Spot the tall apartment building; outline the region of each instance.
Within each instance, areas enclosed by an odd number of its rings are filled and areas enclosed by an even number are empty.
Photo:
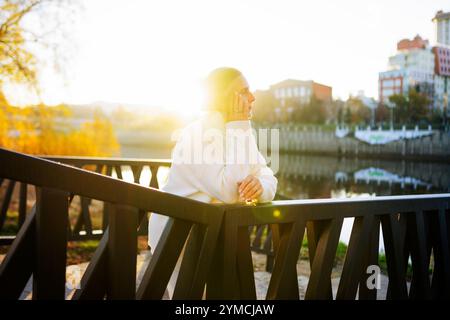
[[[450,12],[445,13],[442,11],[438,11],[435,16],[432,20],[434,22],[435,26],[435,33],[436,41],[438,46],[450,46]]]
[[[435,25],[435,46],[430,46],[429,41],[422,39],[418,34],[413,40],[403,39],[397,43],[397,53],[393,56],[389,58],[388,66],[388,70],[379,73],[379,96],[380,102],[389,105],[389,97],[394,94],[401,94],[406,95],[411,88],[426,95],[431,100],[430,108],[444,112],[450,117],[450,106],[449,102],[450,90],[450,12],[446,13],[439,11],[432,20]]]
[[[441,108],[446,111],[448,116],[450,116],[450,38],[450,12],[445,13],[442,11],[438,11],[432,20],[435,25],[435,29],[436,45],[433,49],[435,56],[435,104],[437,108]]]
[[[388,70],[379,73],[379,101],[385,104],[389,104],[389,97],[395,94],[401,94],[406,95],[411,88],[417,91],[425,94],[429,97],[430,101],[434,101],[434,84],[435,56],[427,40],[422,39],[418,34],[413,40],[403,39],[397,43],[397,53],[389,58],[388,66]]]
[[[438,47],[434,47],[433,51],[435,55],[435,76],[434,81],[435,99],[434,103],[436,108],[440,109],[444,111],[450,116],[450,105],[449,101],[450,95],[450,48]]]

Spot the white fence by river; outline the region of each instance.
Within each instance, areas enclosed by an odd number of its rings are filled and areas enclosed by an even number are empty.
[[[304,153],[310,152],[314,153],[335,154],[354,156],[360,155],[378,156],[395,156],[402,157],[407,156],[412,157],[416,156],[426,158],[437,158],[450,160],[450,132],[431,131],[431,134],[425,135],[412,139],[405,139],[394,141],[381,145],[382,144],[373,145],[359,140],[350,134],[341,138],[337,137],[334,130],[326,130],[319,127],[307,126],[274,126],[280,130],[279,136],[280,140],[279,151],[284,151]]]

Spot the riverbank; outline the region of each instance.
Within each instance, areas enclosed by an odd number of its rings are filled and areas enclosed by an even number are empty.
[[[383,144],[372,145],[357,139],[352,134],[342,137],[337,137],[334,131],[319,127],[279,126],[275,126],[270,129],[279,129],[279,140],[278,149],[281,153],[318,155],[349,158],[403,160],[414,161],[424,161],[443,162],[450,163],[450,132],[434,131],[429,135],[411,139],[403,139]],[[267,144],[270,150],[277,146],[272,144],[269,137]],[[258,129],[263,127],[254,127],[259,133]]]

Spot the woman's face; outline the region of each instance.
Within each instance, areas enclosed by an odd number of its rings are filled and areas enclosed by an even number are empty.
[[[232,96],[236,95],[237,94],[240,98],[242,101],[243,106],[243,110],[242,110],[247,119],[251,119],[252,115],[252,105],[255,100],[255,99],[254,95],[250,92],[248,83],[245,77],[241,76],[236,79],[234,83],[234,87],[232,91],[233,92]]]

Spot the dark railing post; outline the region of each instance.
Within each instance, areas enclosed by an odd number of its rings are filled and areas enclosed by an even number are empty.
[[[368,216],[355,218],[349,243],[342,272],[336,297],[336,299],[344,299],[351,300],[355,299],[359,283],[362,278],[365,278],[361,276],[365,273],[365,260],[368,256],[367,249],[369,247],[373,228],[374,219],[374,215],[366,215]],[[360,283],[360,287],[366,287],[366,282]]]
[[[109,221],[108,261],[107,299],[135,299],[136,285],[136,266],[137,244],[137,209],[127,206],[118,204],[111,206]]]
[[[24,222],[26,217],[27,205],[27,184],[25,183],[20,183],[19,205],[19,210],[18,223],[19,229],[23,224]]]
[[[217,269],[213,268],[212,270],[220,270],[219,273],[213,272],[216,276],[210,277],[210,280],[218,276],[217,283],[213,284],[215,281],[211,283],[213,286],[218,288],[218,291],[210,290],[210,294],[208,294],[208,299],[239,299],[239,284],[237,268],[237,259],[238,221],[236,214],[232,214],[225,212],[225,216],[223,220],[223,238],[219,239],[222,241],[222,246],[218,254],[220,259],[216,261],[221,264],[221,268]],[[213,296],[218,293],[220,296]]]
[[[196,224],[191,229],[180,268],[179,274],[172,299],[201,299],[204,294],[208,275],[210,270],[212,270],[211,266],[217,246],[217,242],[221,225],[222,216],[209,212],[210,219],[208,226]]]
[[[108,254],[107,250],[109,239],[109,229],[106,229],[92,258],[87,268],[84,273],[80,283],[80,287],[75,292],[72,297],[73,300],[99,300],[105,298],[107,284],[107,254]]]
[[[102,228],[103,232],[107,229],[109,218],[109,209],[111,205],[111,204],[107,202],[103,202],[103,207],[102,224]],[[109,164],[106,168],[106,174],[107,176],[111,176],[113,167],[110,165]]]
[[[368,248],[363,257],[363,270],[367,271],[367,267],[371,265],[379,265],[379,247],[380,225],[380,219],[378,216],[374,216],[374,221],[372,225],[372,229],[370,232],[370,238]],[[359,300],[377,300],[377,288],[369,289],[367,285],[368,276],[370,276],[364,271],[361,276],[358,293],[359,295]]]
[[[277,224],[272,224],[268,227],[270,227],[271,233],[272,251],[272,255],[268,255],[267,258],[266,267],[266,271],[271,272],[273,271],[274,259],[276,255],[278,246],[279,246],[280,238],[279,225]],[[302,241],[303,243],[303,238]]]
[[[157,179],[157,175],[159,167],[157,166],[152,166],[150,167],[151,173],[150,187],[157,188],[159,188],[158,180]]]
[[[33,299],[65,299],[65,292],[66,260],[67,234],[68,212],[68,193],[53,189],[43,188],[37,188],[36,225],[36,262],[33,274]]]
[[[435,245],[434,250],[435,266],[433,274],[433,281],[432,286],[433,294],[433,298],[437,298],[440,297],[446,299],[450,299],[450,275],[448,271],[450,268],[450,257],[449,248],[450,242],[448,228],[449,230],[449,215],[447,212],[447,218],[445,207],[441,206],[439,209],[433,222],[434,232],[432,234]]]
[[[139,210],[138,215],[138,231],[139,235],[145,235],[149,232],[147,230],[148,225],[147,212],[144,210]],[[131,168],[133,175],[134,183],[140,184],[140,178],[143,168],[143,166],[139,165],[132,165]]]
[[[280,224],[278,229],[279,233],[279,243],[276,250],[275,264],[273,268],[273,274],[269,286],[267,294],[267,299],[299,299],[299,292],[297,276],[297,263],[304,235],[306,224],[304,220],[300,219],[292,223],[286,224]]]
[[[35,255],[36,211],[36,207],[33,207],[31,211],[10,247],[6,256],[0,265],[0,299],[18,299],[20,296],[27,282],[32,274],[34,266],[30,261],[35,261]]]
[[[191,229],[180,268],[179,274],[174,291],[173,299],[178,299],[189,298],[190,291],[192,284],[193,279],[195,275],[196,269],[202,246],[207,230],[206,226],[195,224]]]
[[[423,212],[417,211],[408,215],[408,238],[407,240],[411,247],[411,255],[413,270],[413,276],[412,287],[414,283],[414,289],[411,287],[410,298],[431,299],[431,291],[429,275],[429,256],[427,252],[427,235],[424,216]]]
[[[326,220],[317,220],[315,221],[309,221],[306,223],[307,229],[307,233],[308,249],[310,269],[313,270],[313,264],[316,253],[317,246],[321,235],[326,226],[327,222]],[[332,286],[331,281],[327,286],[327,293],[328,299],[332,299]]]
[[[406,281],[405,277],[406,267],[404,263],[404,252],[402,246],[404,242],[402,239],[403,237],[400,233],[400,227],[397,214],[389,214],[381,216],[383,236],[386,254],[386,259],[388,271],[389,281],[388,295],[387,299],[407,299],[408,294],[407,291]]]
[[[321,233],[316,246],[314,257],[312,265],[310,278],[305,296],[305,299],[332,299],[333,296],[330,297],[331,281],[331,274],[334,260],[341,230],[343,221],[343,217],[337,217],[326,222]]]
[[[248,227],[239,227],[237,237],[238,237],[237,246],[237,270],[239,282],[240,295],[240,299],[251,300],[256,300],[256,292],[252,258],[250,246],[250,241],[248,231]]]
[[[135,183],[139,184],[140,182],[140,178],[143,167],[142,166],[132,165],[131,168],[133,174],[133,178],[134,182]]]
[[[157,247],[152,249],[153,251],[153,255],[148,266],[144,273],[139,289],[138,287],[137,297],[139,300],[150,299],[161,299],[163,296],[178,259],[182,251],[184,245],[192,227],[192,223],[178,219],[170,218],[167,223],[159,240]]]
[[[15,185],[16,182],[12,180],[9,180],[6,192],[4,196],[0,211],[0,230],[2,229],[5,221],[6,221],[7,215],[8,210]]]
[[[120,165],[115,165],[117,166],[114,166],[115,171],[118,179],[123,180],[122,173],[122,169]]]

